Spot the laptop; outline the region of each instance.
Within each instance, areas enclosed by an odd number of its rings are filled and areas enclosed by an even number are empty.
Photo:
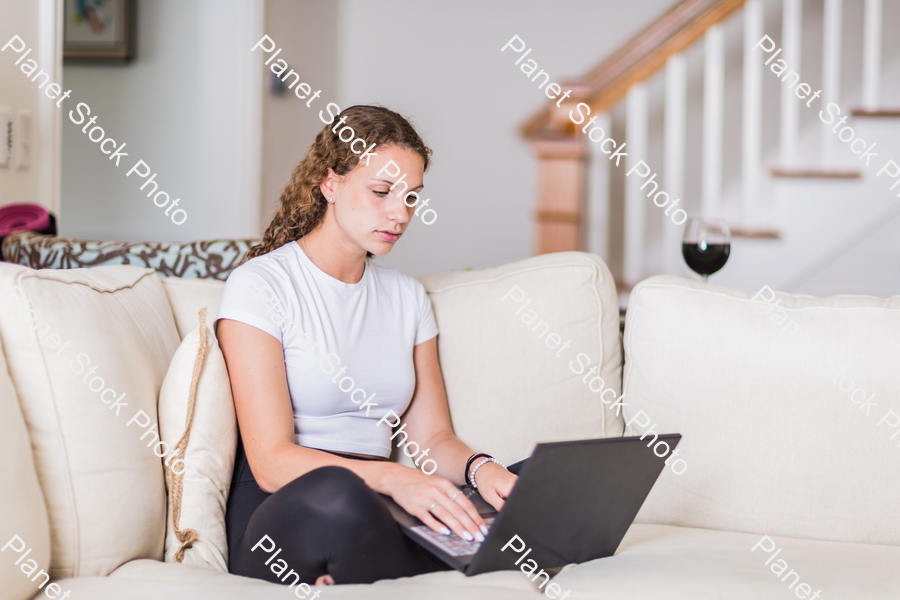
[[[445,563],[469,576],[491,571],[516,569],[524,554],[545,570],[613,555],[664,467],[666,459],[681,439],[680,434],[660,435],[654,446],[661,440],[667,443],[670,452],[660,457],[638,437],[595,439],[537,444],[531,456],[509,468],[520,477],[500,512],[496,511],[469,485],[459,488],[470,498],[489,529],[484,542],[467,541],[452,533],[449,537],[435,532],[407,512],[388,496],[382,496],[404,533]]]

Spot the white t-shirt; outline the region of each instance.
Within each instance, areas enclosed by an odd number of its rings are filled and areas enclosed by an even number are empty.
[[[422,284],[413,278],[375,265],[368,257],[361,281],[352,285],[333,278],[317,268],[295,241],[235,268],[227,280],[216,317],[247,323],[277,338],[283,344],[286,375],[293,408],[295,441],[305,447],[389,457],[391,426],[378,421],[391,410],[400,416],[410,403],[415,386],[413,347],[438,335],[432,307]]]

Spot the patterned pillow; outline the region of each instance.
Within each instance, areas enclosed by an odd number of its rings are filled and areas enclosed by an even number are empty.
[[[250,239],[234,240],[197,241],[184,243],[170,242],[139,242],[131,243],[108,241],[87,241],[68,238],[42,235],[27,231],[19,231],[9,235],[3,240],[2,251],[4,260],[37,269],[64,269],[112,265],[131,265],[153,268],[162,276],[226,280],[231,271],[238,266],[248,250],[260,241]]]

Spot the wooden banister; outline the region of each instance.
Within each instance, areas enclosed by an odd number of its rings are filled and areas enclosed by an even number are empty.
[[[900,118],[900,108],[896,107],[873,108],[861,107],[851,109],[852,116],[857,117],[893,118]]]
[[[724,20],[742,6],[747,0],[684,0],[677,4],[632,38],[619,49],[578,80],[562,84],[565,89],[571,88],[573,92],[566,104],[571,105],[578,102],[586,102],[594,112],[606,110],[622,99],[633,84],[643,81],[662,68],[669,57],[682,51],[701,38],[711,26]],[[546,106],[526,121],[521,128],[522,135],[529,139],[545,137],[555,130],[558,136],[560,126],[565,127],[566,122],[553,118],[553,110],[560,111],[551,101]]]
[[[591,108],[592,115],[607,110],[626,95],[631,86],[646,79],[662,68],[670,57],[682,51],[702,37],[711,26],[722,21],[741,7],[747,0],[682,0],[578,80],[560,84],[564,90],[572,90],[572,95],[557,108],[553,99],[520,127],[521,134],[528,139],[539,162],[536,247],[537,254],[582,249],[584,226],[583,220],[586,171],[586,153],[584,137],[577,133],[567,113],[579,102],[586,102]]]

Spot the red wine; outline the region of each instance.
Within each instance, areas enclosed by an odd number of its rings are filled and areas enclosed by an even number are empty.
[[[683,257],[689,268],[700,275],[710,275],[715,273],[721,269],[727,262],[730,252],[730,243],[724,243],[704,244],[705,249],[701,249],[699,244],[695,242],[693,243],[682,243],[682,249]]]

